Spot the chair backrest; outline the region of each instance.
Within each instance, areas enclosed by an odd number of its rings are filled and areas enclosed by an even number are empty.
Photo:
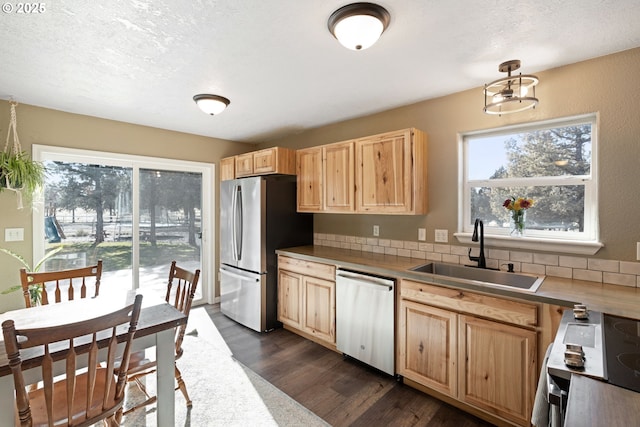
[[[42,421],[46,425],[64,425],[84,426],[112,416],[120,410],[124,401],[126,380],[131,344],[137,325],[143,296],[137,295],[133,304],[107,314],[81,322],[50,327],[31,329],[16,329],[13,319],[2,322],[2,328],[7,355],[14,379],[17,409],[21,425],[30,426]],[[22,369],[21,353],[23,349],[40,355],[29,368],[41,368],[43,387],[27,392]],[[65,364],[65,373],[60,376],[53,367],[58,360]],[[80,360],[87,360],[87,369],[79,372],[76,364]],[[98,353],[100,349],[108,354],[102,365]],[[123,329],[128,324],[126,335],[122,337]],[[120,340],[123,345],[118,345],[118,335],[121,335]],[[121,360],[125,362],[117,364],[115,360]]]
[[[29,288],[35,286],[41,288],[40,297],[41,295],[40,303],[44,305],[48,304],[52,301],[49,293],[52,293],[53,301],[57,303],[66,300],[73,300],[79,294],[80,298],[86,298],[88,289],[94,288],[94,297],[99,295],[102,267],[102,260],[98,260],[97,264],[81,268],[47,272],[28,272],[23,267],[20,271],[21,282],[26,308],[34,306]]]
[[[176,266],[176,261],[172,261],[169,276],[165,300],[183,313],[188,318],[194,296],[196,291],[200,273],[199,269],[192,272]],[[182,355],[182,343],[186,329],[186,323],[176,329],[176,339],[175,343],[176,353],[176,359]]]

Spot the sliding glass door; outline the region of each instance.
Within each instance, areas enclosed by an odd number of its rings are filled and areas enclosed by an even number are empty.
[[[209,164],[66,149],[55,147],[34,146],[34,158],[43,161],[47,169],[47,177],[42,200],[44,206],[34,212],[34,260],[51,253],[40,269],[47,271],[91,265],[99,259],[103,260],[103,286],[131,289],[143,288],[164,296],[171,261],[176,260],[178,265],[189,270],[202,269],[197,299],[210,301],[209,264],[206,260],[212,259],[211,249],[212,233],[211,185],[213,172]]]

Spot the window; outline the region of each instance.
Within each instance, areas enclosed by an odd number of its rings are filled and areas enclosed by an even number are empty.
[[[180,266],[192,270],[199,269],[203,271],[196,299],[208,299],[208,261],[212,256],[210,244],[212,227],[211,202],[213,168],[210,164],[52,147],[34,146],[34,156],[45,164],[47,172],[43,195],[44,208],[34,214],[34,243],[35,259],[52,250],[59,250],[42,265],[44,271],[81,267],[103,260],[102,283],[129,289],[146,288],[164,297],[170,262],[175,259]]]
[[[485,236],[490,235],[503,240],[516,239],[510,237],[510,211],[503,207],[504,200],[513,197],[526,197],[534,200],[534,206],[526,211],[526,238],[518,242],[521,247],[528,241],[576,241],[596,243],[598,236],[596,154],[596,115],[589,115],[580,117],[472,133],[462,135],[461,163],[463,174],[460,191],[463,208],[459,228],[463,234],[472,232],[474,219],[479,218],[483,220],[485,228]]]

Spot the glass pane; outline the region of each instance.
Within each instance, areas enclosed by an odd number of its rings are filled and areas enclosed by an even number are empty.
[[[591,159],[591,124],[582,124],[568,127],[546,129],[496,136],[468,137],[468,179],[473,180],[573,175],[589,175]]]
[[[140,169],[140,214],[139,218],[140,246],[140,287],[155,290],[164,297],[171,262],[175,260],[180,267],[192,271],[201,268],[201,209],[202,177],[200,173],[144,169]],[[201,296],[199,285],[196,299]]]
[[[526,211],[526,230],[534,230],[580,232],[584,232],[584,214],[585,210],[584,201],[585,197],[584,186],[576,185],[568,185],[566,186],[545,186],[498,188],[476,187],[471,189],[471,220],[481,218],[487,226],[509,229],[510,211],[503,206],[505,200],[514,197],[524,197],[533,199],[534,206]]]
[[[131,199],[131,178],[132,170],[128,168],[89,164],[46,161],[47,176],[44,190],[46,253],[61,248],[57,253],[48,259],[40,270],[50,271],[82,267],[96,263],[99,258],[103,260],[103,283],[108,282],[110,286],[121,286],[125,289],[131,289],[132,284],[131,266],[132,262],[131,223],[132,212]]]

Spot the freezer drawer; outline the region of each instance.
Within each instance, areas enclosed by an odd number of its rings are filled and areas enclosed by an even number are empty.
[[[266,275],[246,272],[232,267],[225,266],[221,266],[220,271],[220,308],[222,313],[234,320],[250,328],[259,332],[263,332],[266,327],[266,312],[265,279]]]
[[[336,274],[336,346],[339,351],[391,375],[395,374],[394,321],[394,280],[339,270]]]

